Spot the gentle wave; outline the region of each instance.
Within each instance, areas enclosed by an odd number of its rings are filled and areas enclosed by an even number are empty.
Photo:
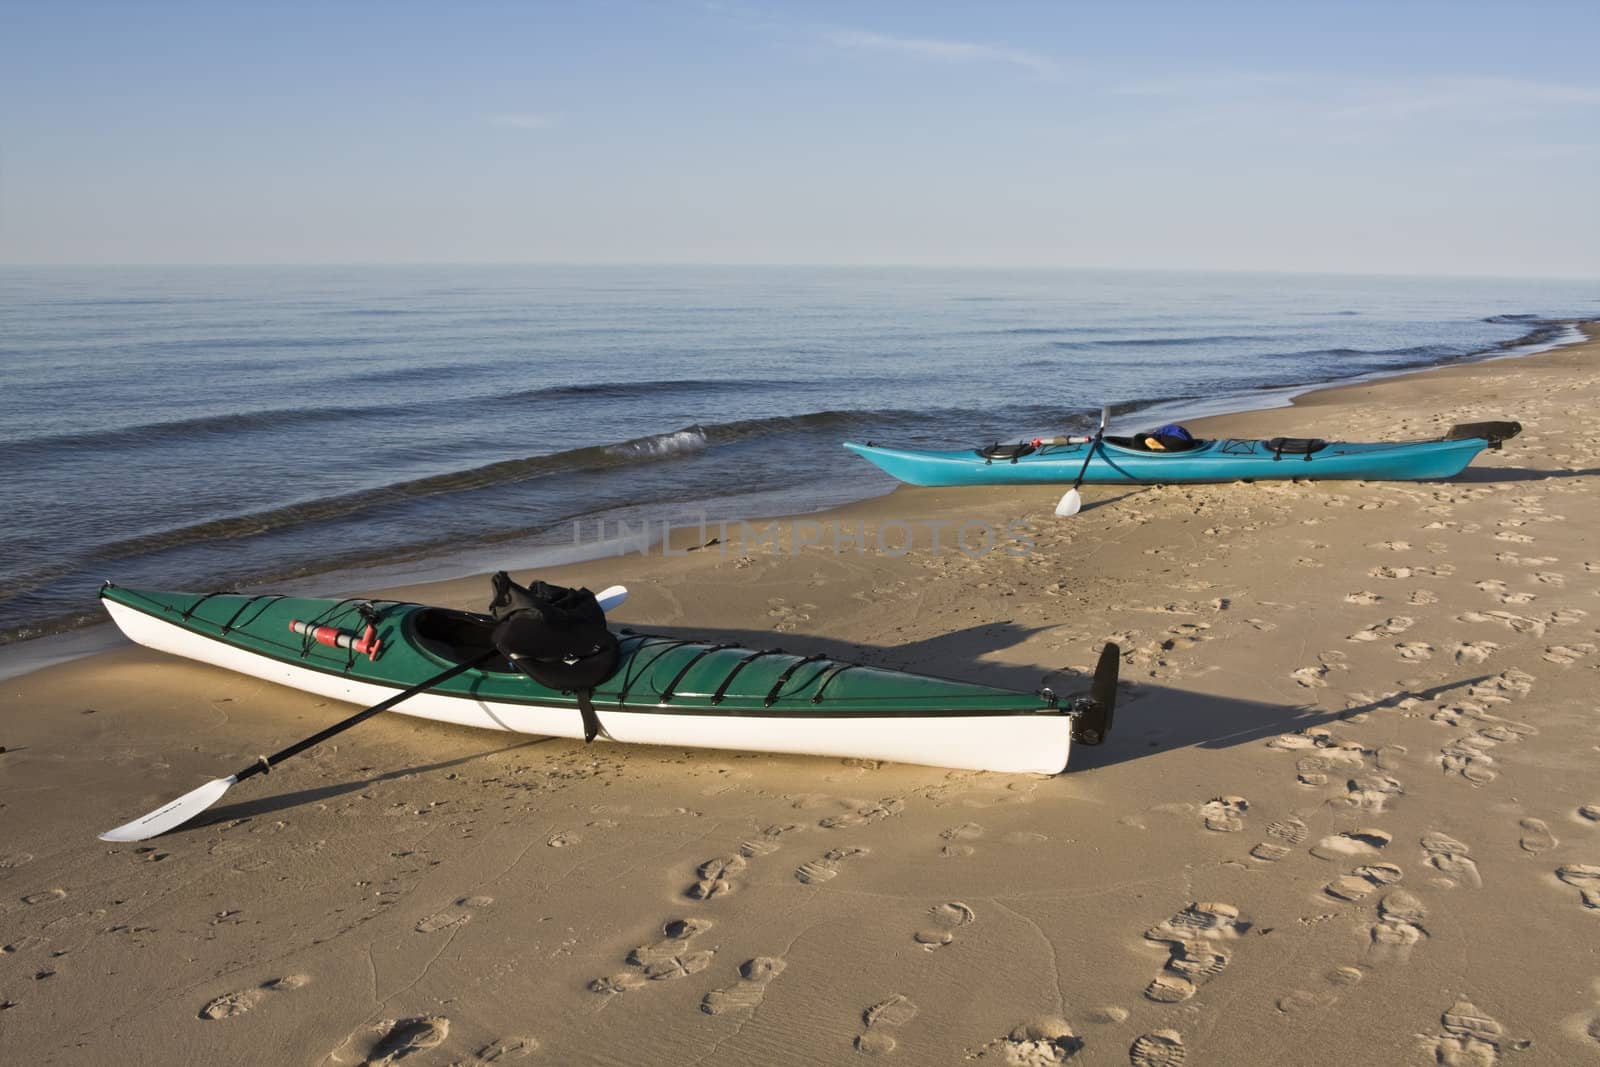
[[[712,444],[727,444],[762,435],[829,428],[859,422],[878,424],[922,415],[918,412],[868,411],[829,411],[764,420],[742,420],[724,424],[698,425],[620,442],[587,446],[541,455],[524,457],[244,514],[218,518],[116,541],[100,547],[95,554],[104,559],[129,558],[185,545],[233,539],[350,516],[389,504],[508,485],[554,474],[598,471],[640,463],[657,462],[696,452]]]
[[[1124,348],[1183,348],[1223,344],[1237,344],[1267,341],[1280,342],[1285,338],[1283,334],[1225,334],[1221,335],[1113,338],[1105,339],[1051,342],[1052,347],[1076,350],[1092,350]]]
[[[226,516],[115,541],[96,548],[95,555],[104,560],[125,559],[187,545],[246,537],[347,517],[390,504],[492,488],[560,474],[588,473],[676,459],[713,448],[764,438],[781,438],[858,428],[874,432],[921,423],[931,415],[927,410],[831,410],[763,419],[738,420],[720,424],[696,425],[633,439],[508,460],[238,515]],[[1018,411],[1018,419],[1077,422],[1081,419],[1047,405]],[[937,412],[942,419],[982,418],[987,412],[960,409]]]
[[[458,409],[469,415],[530,402],[593,398],[623,398],[644,394],[651,396],[758,392],[774,386],[804,386],[805,382],[781,381],[684,379],[674,380],[563,385],[499,394],[455,397],[436,402],[259,409],[116,427],[87,433],[44,435],[6,443],[8,456],[38,458],[59,451],[121,450],[190,439],[210,434],[230,436],[255,431],[278,431],[351,420],[415,417]],[[437,380],[436,368],[425,375],[429,380]]]

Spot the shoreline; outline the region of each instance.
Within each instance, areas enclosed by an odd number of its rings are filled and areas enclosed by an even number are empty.
[[[351,708],[130,645],[4,682],[0,800],[11,820],[0,863],[2,1049],[26,1062],[223,1062],[271,1046],[286,1060],[347,1067],[414,1040],[420,1062],[478,1063],[534,1050],[550,1062],[819,1063],[889,1052],[905,1063],[1021,1062],[1154,1063],[1178,1049],[1193,1063],[1370,1062],[1412,1047],[1420,1059],[1490,1061],[1531,1045],[1537,1062],[1577,1062],[1594,1053],[1600,1005],[1589,942],[1600,890],[1600,792],[1594,788],[1600,561],[1600,437],[1586,415],[1600,400],[1600,329],[1584,343],[1520,359],[1458,365],[1315,392],[1297,404],[1194,423],[1259,437],[1316,419],[1359,435],[1422,436],[1450,423],[1515,417],[1525,432],[1448,482],[1267,482],[1188,486],[1089,486],[1079,515],[1055,519],[1056,488],[903,489],[832,513],[869,531],[897,521],[1021,523],[1033,550],[968,555],[918,529],[915,550],[901,555],[779,543],[774,553],[631,555],[542,572],[560,584],[629,585],[617,625],[839,657],[1017,689],[1079,690],[1105,639],[1123,648],[1117,717],[1106,745],[1074,750],[1064,775],[974,774],[868,761],[517,737],[385,714],[240,786],[201,820],[138,847],[106,845],[93,835],[349,714]],[[489,583],[477,577],[385,590],[398,598],[483,610]]]
[[[1113,414],[1107,428],[1116,428],[1124,422],[1174,420],[1207,426],[1260,411],[1300,407],[1302,399],[1321,392],[1501,360],[1524,360],[1579,345],[1600,335],[1600,319],[1538,322],[1528,334],[1491,349],[1420,367],[1355,376],[1295,386],[1277,386],[1230,394],[1208,401],[1159,401]],[[597,545],[551,543],[504,551],[504,546],[486,545],[441,555],[420,556],[395,563],[343,567],[282,579],[268,578],[238,586],[246,590],[268,587],[308,596],[337,595],[362,589],[433,584],[488,574],[498,569],[523,570],[560,568],[612,558],[619,554]],[[34,637],[0,643],[0,680],[18,677],[47,666],[118,647],[120,635],[106,620],[57,630]],[[718,520],[719,524],[788,522],[834,514],[894,494],[899,487],[891,484],[880,493],[812,509]],[[673,537],[692,526],[672,524]],[[664,521],[645,520],[645,527],[659,529]],[[664,541],[658,535],[650,549],[659,552]],[[1547,338],[1538,335],[1553,329],[1565,331]],[[574,520],[575,542],[583,520]],[[510,562],[489,562],[497,553]],[[1184,411],[1199,411],[1186,417]],[[1221,433],[1243,433],[1219,429]]]

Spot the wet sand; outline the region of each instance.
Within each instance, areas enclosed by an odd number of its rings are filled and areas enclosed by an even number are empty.
[[[385,715],[234,789],[201,821],[140,846],[105,845],[94,835],[347,714],[348,708],[131,646],[0,682],[0,1060],[10,1063],[847,1063],[859,1061],[1133,1064],[1576,1063],[1600,1058],[1600,717],[1595,710],[1600,512],[1600,341],[1536,356],[1440,369],[1308,394],[1291,407],[1189,423],[1203,435],[1400,439],[1436,436],[1453,423],[1516,418],[1528,429],[1448,483],[1267,483],[1188,487],[1089,487],[1078,517],[1052,517],[1059,489],[908,490],[816,517],[818,545],[738,546],[595,561],[538,575],[564,584],[629,585],[620,624],[820,652],[1025,689],[1079,685],[1105,639],[1125,650],[1116,732],[1053,778],[494,735]],[[482,610],[490,594],[482,578],[381,593]],[[950,537],[964,522],[1026,533],[1028,551],[963,552]],[[850,549],[896,523],[922,525],[904,555]]]

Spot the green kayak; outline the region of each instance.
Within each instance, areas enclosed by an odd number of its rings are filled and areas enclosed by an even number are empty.
[[[601,739],[624,742],[880,759],[945,767],[1010,772],[1057,773],[1065,768],[1072,740],[1097,745],[1108,730],[1115,698],[1116,649],[1107,645],[1091,695],[1065,699],[1047,689],[1026,693],[839,660],[617,630],[620,657],[616,668],[590,695]],[[105,608],[128,637],[147,646],[341,701],[368,706],[479,657],[490,658],[396,705],[402,713],[451,723],[531,734],[582,738],[585,732],[578,695],[541,685],[494,652],[492,616],[403,602],[298,598],[266,594],[159,592],[108,585],[100,591]]]

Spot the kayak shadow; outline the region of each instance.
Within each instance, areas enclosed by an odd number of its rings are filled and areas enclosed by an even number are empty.
[[[1543,470],[1528,468],[1508,468],[1470,467],[1461,474],[1447,481],[1451,483],[1486,484],[1549,480],[1600,475],[1600,468]]]
[[[1104,746],[1075,746],[1068,771],[1104,767],[1167,751],[1186,748],[1221,749],[1267,742],[1284,734],[1348,721],[1357,716],[1394,707],[1407,700],[1432,701],[1447,693],[1487,681],[1492,675],[1479,675],[1420,690],[1399,692],[1368,703],[1334,711],[1303,705],[1283,705],[1192,693],[1163,686],[1134,685],[1118,705],[1114,725]]]
[[[270,795],[211,808],[201,816],[186,824],[172,835],[213,827],[219,824],[250,819],[280,811],[324,802],[348,794],[364,790],[381,783],[409,776],[443,770],[478,761],[485,757],[552,741],[550,737],[529,737],[516,744],[469,754],[449,760],[401,768],[364,778],[308,789]]]
[[[1399,693],[1369,704],[1333,711],[1302,704],[1284,704],[1199,693],[1164,685],[1123,681],[1118,688],[1119,697],[1112,728],[1103,746],[1074,746],[1069,770],[1111,765],[1180,748],[1220,749],[1262,743],[1283,734],[1333,724],[1413,698],[1425,701],[1488,679],[1485,675],[1446,683],[1426,690]],[[1066,653],[1079,666],[987,662],[983,657],[1018,646],[1054,626],[1029,627],[1003,620],[899,645],[867,645],[798,634],[743,630],[681,630],[671,627],[640,627],[639,631],[666,636],[731,643],[754,649],[779,647],[796,654],[824,654],[840,660],[1028,692],[1047,685],[1063,697],[1087,694],[1100,645],[1091,641]]]
[[[1143,486],[1143,487],[1125,492],[1116,496],[1092,500],[1085,499],[1081,506],[1079,513],[1086,513],[1097,509],[1114,505],[1131,498],[1150,492],[1156,486]]]

